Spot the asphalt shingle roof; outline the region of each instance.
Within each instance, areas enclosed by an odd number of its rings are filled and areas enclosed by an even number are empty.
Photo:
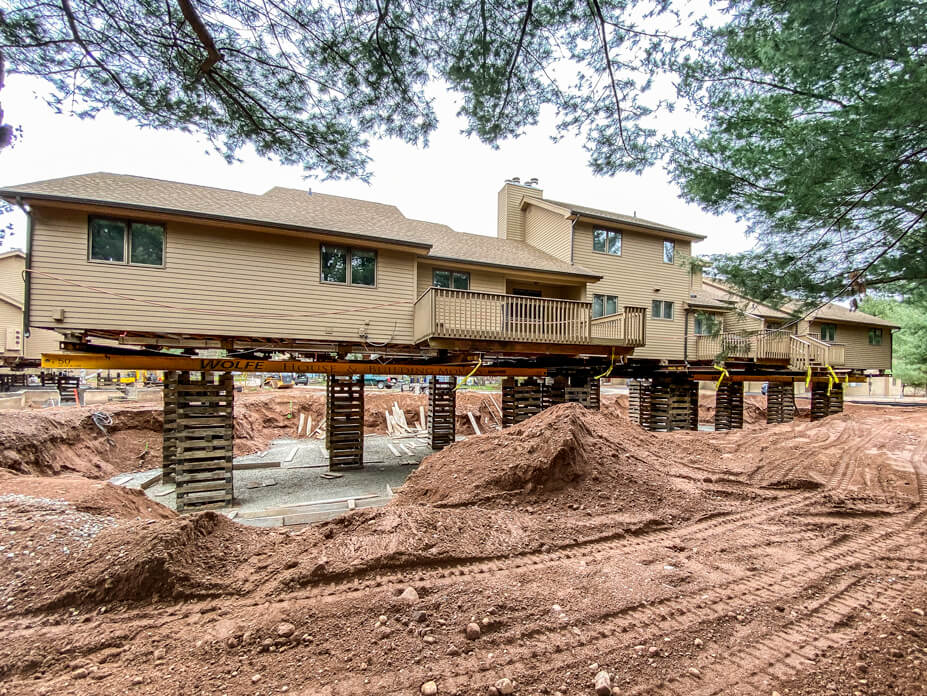
[[[701,235],[653,221],[633,216],[577,204],[547,199],[542,200],[569,210],[574,213],[603,219],[658,231],[662,231],[691,238],[695,240],[705,239],[705,235]]]
[[[458,232],[445,225],[410,219],[404,216],[396,206],[296,189],[275,187],[262,195],[142,177],[99,172],[0,188],[0,196],[11,200],[18,195],[30,198],[78,202],[169,213],[260,225],[321,232],[374,241],[396,242],[419,247],[430,256],[440,259],[594,278],[599,276],[574,264],[566,263],[523,242]]]

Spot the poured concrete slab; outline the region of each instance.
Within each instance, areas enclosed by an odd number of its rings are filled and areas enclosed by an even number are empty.
[[[328,457],[322,439],[278,439],[266,451],[236,458],[234,464],[234,501],[232,506],[219,512],[234,513],[233,519],[244,524],[263,527],[312,523],[332,518],[355,509],[384,505],[392,498],[393,492],[431,451],[423,437],[390,438],[382,435],[368,435],[364,441],[365,467],[359,470],[339,471],[337,476],[332,476],[328,468]],[[166,506],[176,510],[175,484],[158,482],[148,488],[144,487],[160,469],[115,477],[111,482],[133,488],[143,488],[149,497]],[[400,453],[394,455],[390,446]]]

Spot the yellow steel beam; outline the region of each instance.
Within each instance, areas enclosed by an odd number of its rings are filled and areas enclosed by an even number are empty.
[[[468,376],[473,369],[472,365],[433,365],[352,361],[337,362],[289,361],[231,358],[202,358],[183,356],[117,355],[84,353],[50,354],[42,354],[42,367],[50,369],[83,369],[183,371],[301,373],[336,375],[340,376],[369,374],[392,375],[419,375]],[[474,376],[509,376],[526,377],[547,375],[544,368],[484,367],[475,371]]]

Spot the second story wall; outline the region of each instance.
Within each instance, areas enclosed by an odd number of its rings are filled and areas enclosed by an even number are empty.
[[[890,369],[892,364],[892,335],[890,327],[869,327],[864,325],[834,322],[801,322],[800,329],[802,333],[806,332],[816,337],[821,337],[821,323],[831,323],[835,325],[836,331],[834,342],[845,346],[845,367],[857,369],[874,370],[880,369],[885,370]],[[870,328],[881,331],[881,343],[877,345],[870,343]]]
[[[88,261],[88,214],[38,206],[34,210],[33,268],[31,317],[33,325],[62,330],[96,329],[354,341],[364,332],[371,341],[411,342],[415,295],[415,257],[410,253],[384,249],[377,250],[375,288],[320,282],[320,241],[316,239],[177,222],[165,223],[164,267],[151,267]]]
[[[571,262],[571,221],[562,215],[535,205],[529,205],[524,212],[524,241],[541,250],[567,263]]]
[[[574,228],[573,250],[574,262],[585,269],[604,276],[602,280],[588,286],[586,300],[592,300],[594,294],[617,295],[619,309],[624,306],[646,307],[646,346],[634,350],[634,356],[643,358],[682,359],[685,328],[685,304],[689,296],[690,280],[685,261],[691,254],[690,242],[677,240],[674,263],[665,263],[663,259],[663,238],[626,229],[622,230],[621,254],[617,255],[593,251],[593,226],[579,221]],[[652,313],[653,300],[672,303],[673,319],[655,318]]]

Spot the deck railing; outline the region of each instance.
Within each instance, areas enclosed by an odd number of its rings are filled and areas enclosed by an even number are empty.
[[[646,342],[646,309],[642,307],[625,306],[622,312],[612,315],[591,319],[592,338],[611,339],[622,342],[622,345],[633,346],[643,346]]]
[[[833,367],[843,366],[845,362],[845,345],[841,344],[822,341],[816,336],[808,334],[791,336],[790,355],[790,365],[793,369],[804,370],[811,366],[820,366],[829,365]]]
[[[642,345],[645,337],[645,310],[641,308],[627,308],[620,314],[602,318],[610,321],[593,320],[591,302],[525,296],[432,287],[425,291],[416,302],[414,316],[414,331],[417,342],[431,338],[454,338],[472,340],[582,344]]]
[[[722,357],[727,359],[772,360],[788,360],[790,356],[789,349],[789,334],[784,331],[769,331],[754,335],[748,335],[728,332],[712,335],[694,335],[689,337],[689,358],[697,360],[712,360]]]

